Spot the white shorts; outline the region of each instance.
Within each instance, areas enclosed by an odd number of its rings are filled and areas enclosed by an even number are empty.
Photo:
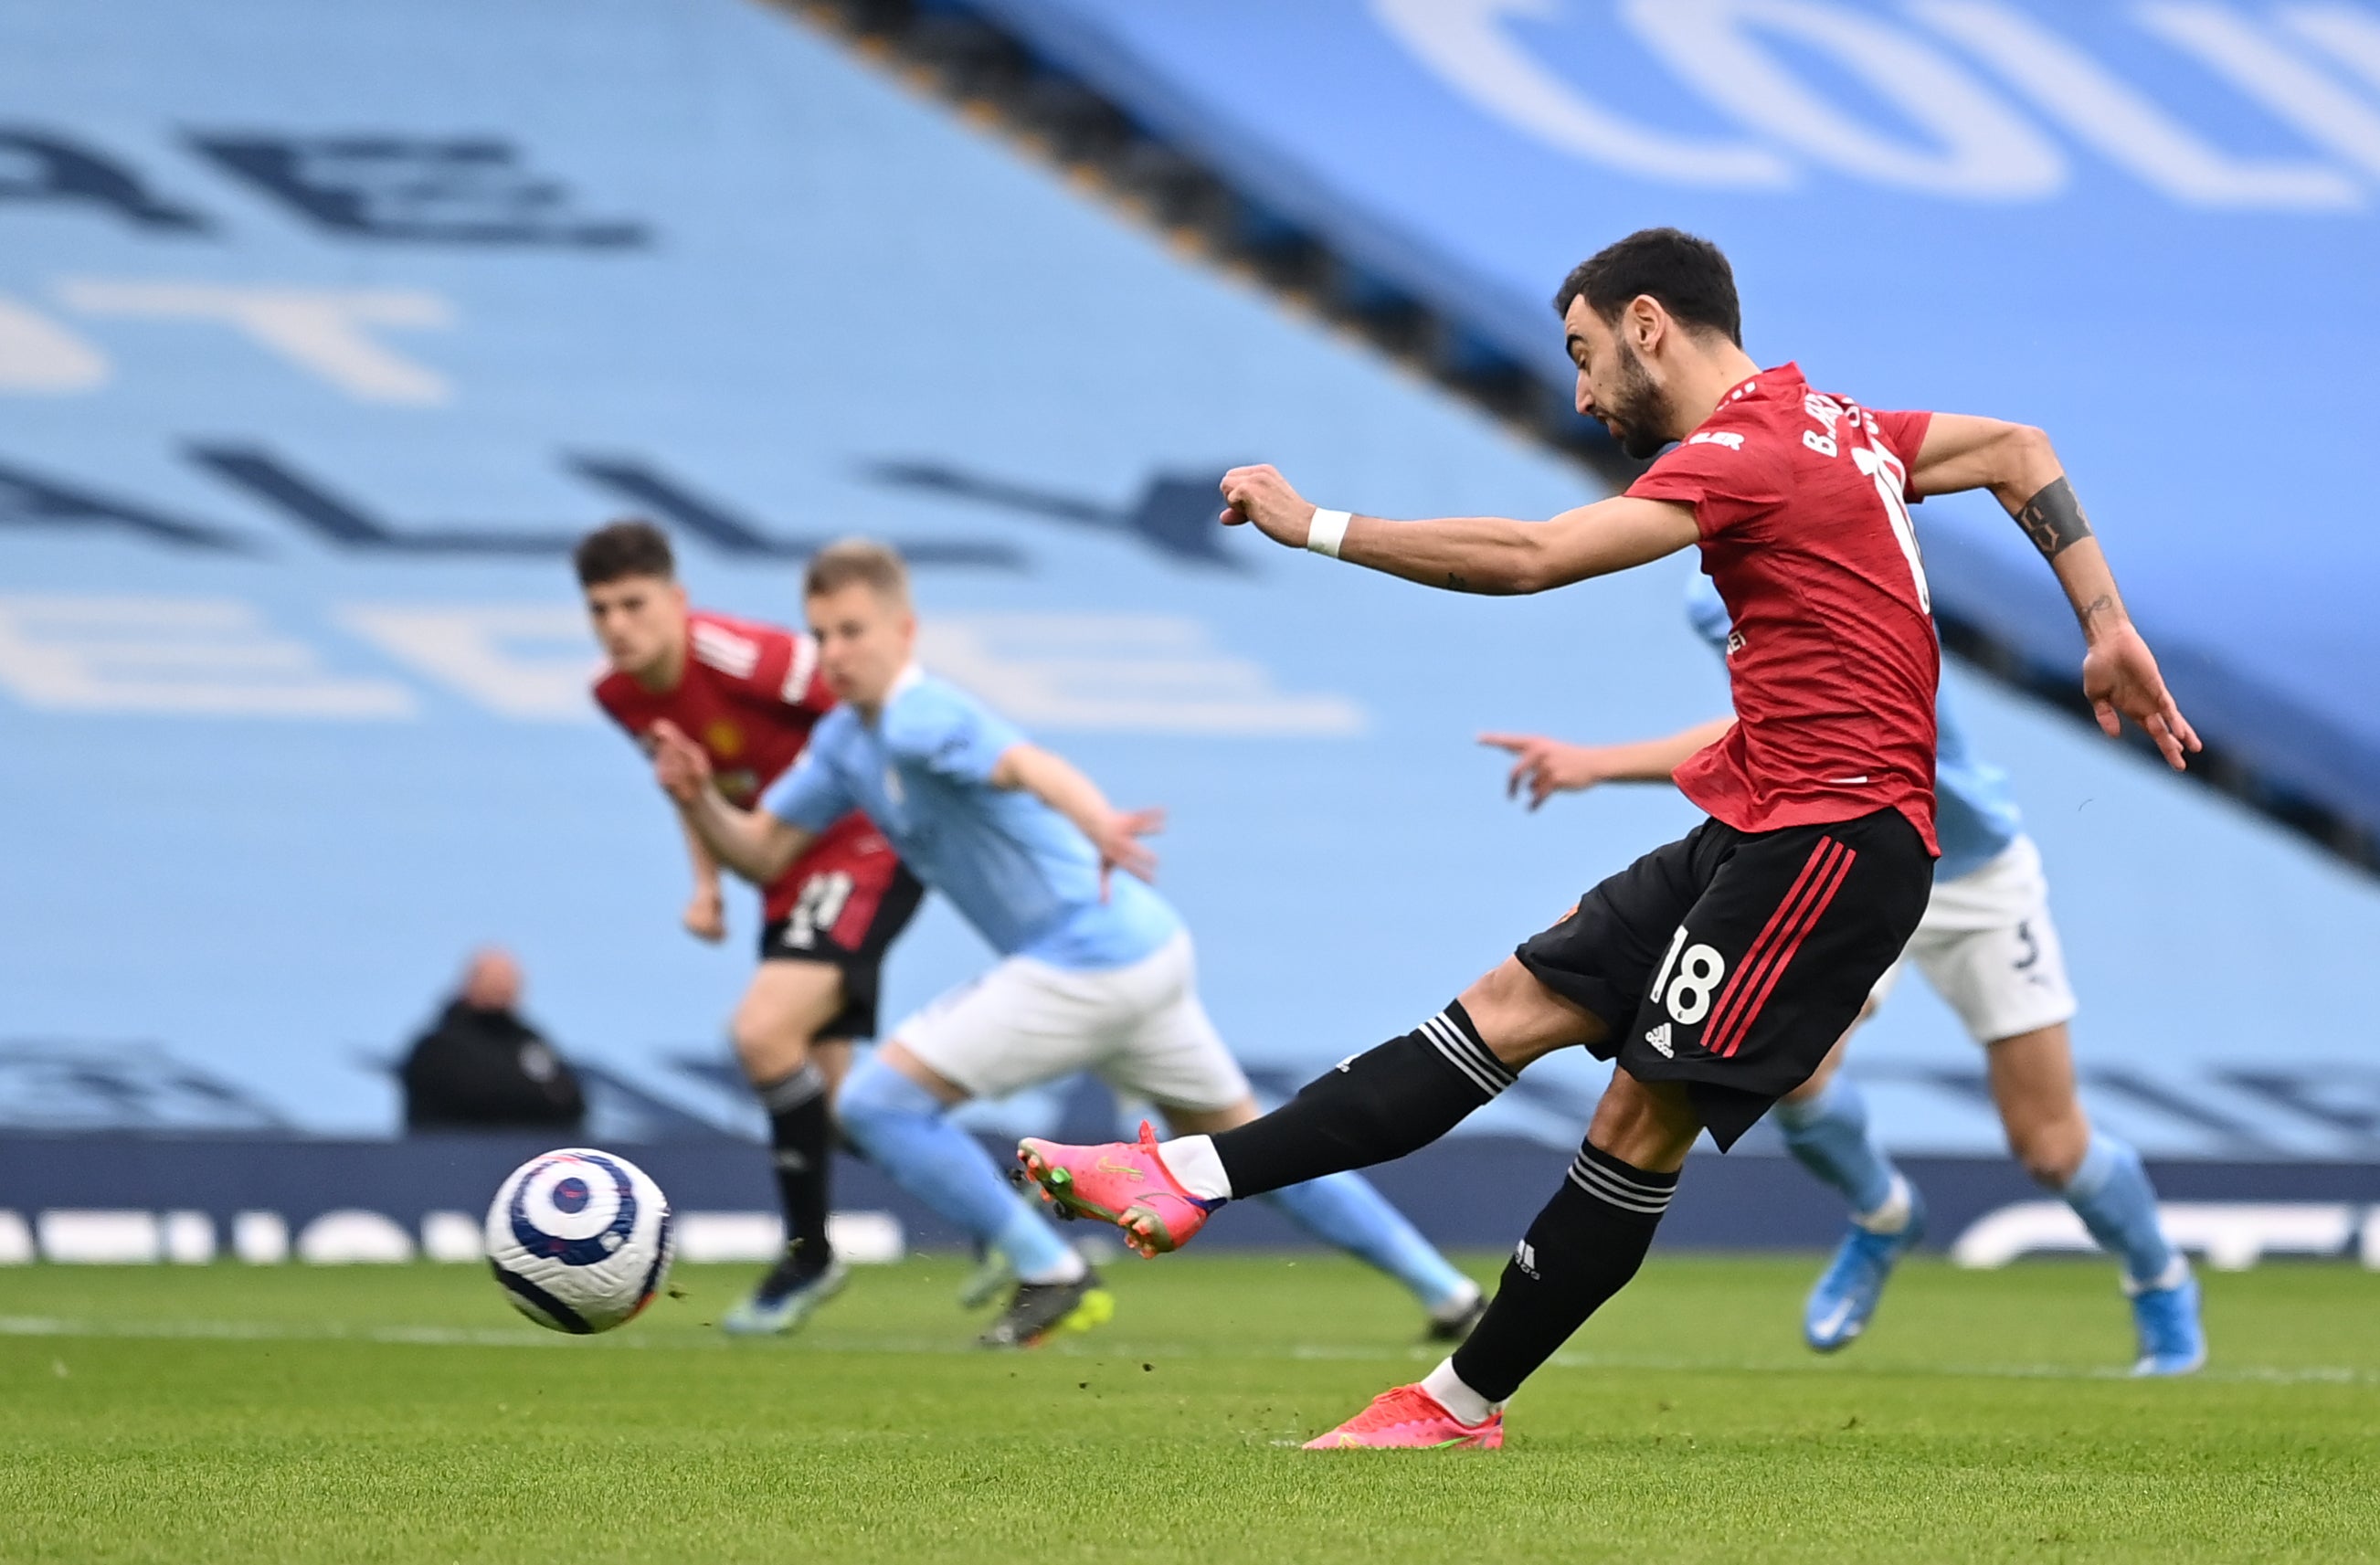
[[[1085,1069],[1121,1091],[1150,1099],[1161,1107],[1196,1111],[1221,1110],[1248,1098],[1251,1085],[1219,1037],[1196,995],[1193,942],[1184,931],[1150,955],[1122,968],[1073,972],[1027,957],[1009,956],[973,982],[948,992],[900,1025],[891,1036],[935,1072],[978,1098],[997,1097]]]
[[[1929,904],[1900,960],[1880,978],[1872,992],[1872,1002],[1881,1004],[1905,964],[1912,961],[1937,993],[1958,1013],[1975,1042],[1987,1044],[2066,1022],[2078,1009],[2065,969],[2037,849],[2029,837],[2020,835],[2004,852],[1973,872],[1934,886]]]

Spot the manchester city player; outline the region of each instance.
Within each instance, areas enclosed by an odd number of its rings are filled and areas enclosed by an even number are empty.
[[[804,593],[824,678],[843,704],[819,723],[802,758],[748,813],[731,805],[713,782],[706,752],[666,723],[654,727],[656,775],[693,831],[723,865],[767,885],[824,830],[856,808],[874,822],[923,882],[945,895],[1002,957],[989,972],[904,1022],[874,1057],[852,1069],[835,1101],[845,1132],[903,1187],[1010,1263],[1018,1282],[1007,1310],[981,1339],[988,1347],[1030,1346],[1061,1330],[1090,1328],[1112,1315],[1111,1296],[1035,1204],[1015,1191],[980,1146],[947,1118],[953,1106],[1084,1070],[1157,1104],[1177,1134],[1220,1133],[1258,1117],[1248,1082],[1213,1028],[1196,995],[1192,942],[1174,910],[1146,885],[1156,859],[1139,839],[1160,829],[1161,811],[1118,812],[1087,777],[966,695],[914,665],[916,625],[903,562],[883,545],[851,540],[822,550],[808,564]],[[1460,1341],[1483,1308],[1480,1288],[1454,1268],[1358,1175],[1339,1173],[1277,1191],[1275,1201],[1305,1228],[1398,1278],[1421,1299],[1437,1340]]]
[[[1859,1020],[1874,1014],[1904,964],[1912,961],[1985,1051],[1990,1083],[2011,1151],[2034,1179],[2064,1197],[2102,1246],[2119,1258],[2140,1341],[2137,1374],[2186,1375],[2205,1361],[2197,1285],[2159,1227],[2155,1195],[2134,1148],[2092,1127],[2077,1097],[2068,1024],[2075,1011],[2036,847],[2026,834],[2006,772],[1973,752],[1944,687],[1937,692],[1937,828],[1942,852],[1928,904],[1902,959],[1878,982]],[[1868,1110],[1854,1083],[1840,1073],[1841,1040],[1809,1081],[1779,1100],[1774,1116],[1795,1159],[1846,1198],[1852,1214],[1848,1233],[1806,1302],[1804,1333],[1812,1349],[1832,1353],[1857,1339],[1872,1316],[1895,1262],[1924,1235],[1925,1210],[1921,1194],[1893,1164],[1870,1129]],[[1516,755],[1507,791],[1529,790],[1532,809],[1554,794],[1611,782],[1668,782],[1675,769],[1733,724],[1725,717],[1664,738],[1604,746],[1577,746],[1535,735],[1483,734],[1483,741]],[[1724,658],[1733,632],[1727,609],[1706,576],[1691,577],[1686,612],[1696,632]]]

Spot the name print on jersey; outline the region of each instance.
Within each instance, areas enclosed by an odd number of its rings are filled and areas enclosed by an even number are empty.
[[[1857,469],[1875,483],[1896,540],[1909,564],[1920,607],[1930,614],[1930,591],[1913,527],[1905,500],[1906,468],[1901,459],[1888,449],[1864,440],[1852,446],[1851,455]],[[1851,431],[1872,438],[1879,434],[1874,419],[1858,406],[1812,390],[1804,396],[1804,412],[1824,429],[1803,431],[1803,445],[1829,459],[1840,455],[1837,427],[1847,423]]]

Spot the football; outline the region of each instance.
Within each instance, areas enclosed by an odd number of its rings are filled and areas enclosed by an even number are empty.
[[[502,1183],[491,1206],[485,1226],[486,1248],[494,1275],[513,1306],[540,1325],[576,1335],[606,1331],[632,1319],[650,1303],[665,1280],[673,1256],[672,1218],[667,1199],[654,1181],[628,1160],[598,1149],[566,1148],[546,1152],[521,1166]]]

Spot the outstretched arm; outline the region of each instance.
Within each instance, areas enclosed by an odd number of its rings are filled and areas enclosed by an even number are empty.
[[[730,804],[717,789],[707,755],[674,725],[665,721],[654,724],[652,752],[656,779],[675,804],[690,838],[699,842],[718,861],[753,883],[765,886],[780,876],[812,841],[812,834],[765,812],[742,810]]]
[[[1648,563],[1698,541],[1693,510],[1684,504],[1621,496],[1571,510],[1542,523],[1484,516],[1393,522],[1368,516],[1352,516],[1340,541],[1321,552],[1421,584],[1455,591],[1503,595],[1538,592]],[[1225,525],[1255,524],[1265,535],[1291,548],[1313,547],[1315,508],[1270,465],[1232,469],[1222,480]]]
[[[1506,750],[1517,758],[1508,777],[1507,797],[1516,797],[1524,786],[1530,791],[1530,810],[1537,809],[1555,792],[1582,791],[1606,782],[1667,782],[1683,762],[1719,739],[1735,724],[1734,717],[1717,718],[1663,737],[1608,746],[1574,745],[1541,736],[1492,733],[1479,734],[1479,743]]]
[[[2111,737],[2121,734],[2121,717],[2130,717],[2151,736],[2171,767],[2183,769],[2186,752],[2200,750],[2201,743],[2167,688],[2154,656],[2130,620],[2107,563],[2046,433],[2036,428],[1972,416],[1935,415],[1910,473],[1912,491],[1921,495],[1988,488],[2051,564],[2076,613],[2086,642],[2082,682],[2100,725]]]
[[[1157,856],[1137,839],[1161,831],[1165,813],[1159,807],[1128,812],[1115,810],[1094,782],[1063,758],[1032,744],[1014,744],[1000,755],[987,780],[997,789],[1029,792],[1073,822],[1099,852],[1101,896],[1106,898],[1111,872],[1119,867],[1147,882],[1154,880]]]

